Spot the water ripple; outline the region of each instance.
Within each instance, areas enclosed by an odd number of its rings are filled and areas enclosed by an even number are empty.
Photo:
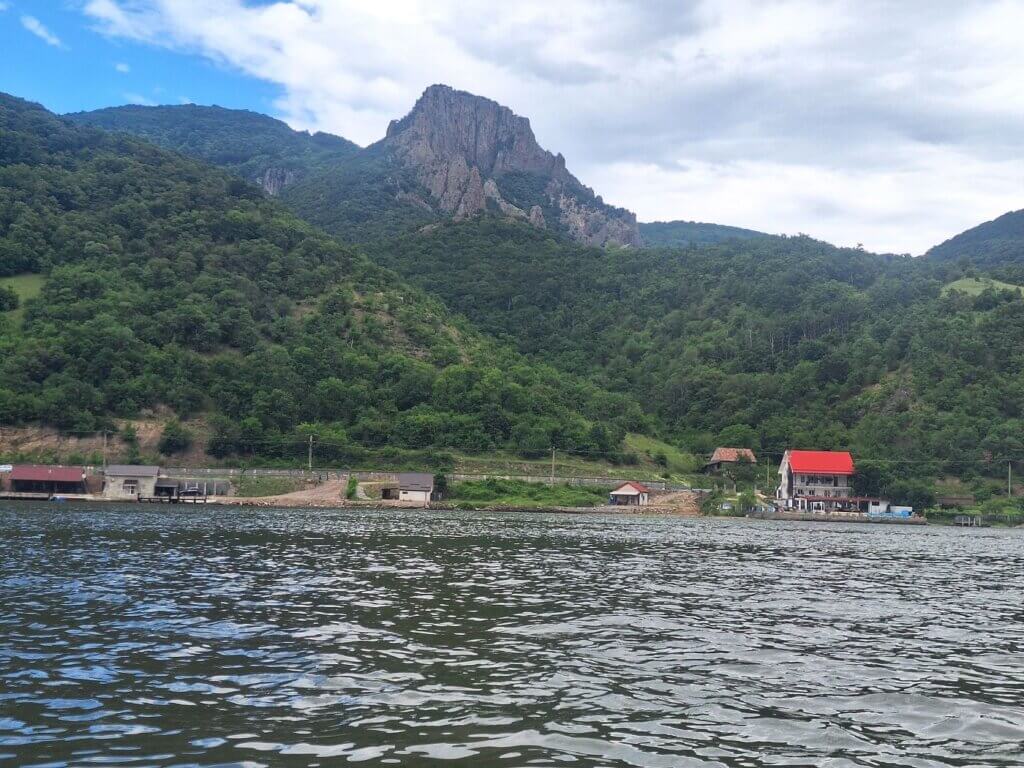
[[[578,766],[830,766],[1018,766],[1024,763],[1024,533],[1015,531],[755,523],[744,521],[319,510],[159,509],[19,505],[0,508],[0,765],[326,766],[346,762],[374,765]]]

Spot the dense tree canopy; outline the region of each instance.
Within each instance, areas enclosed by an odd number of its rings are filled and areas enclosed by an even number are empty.
[[[836,248],[804,237],[732,240],[717,245],[677,249],[603,250],[583,247],[530,227],[493,218],[448,225],[381,245],[372,252],[376,259],[404,274],[491,333],[516,344],[521,351],[640,400],[673,438],[700,452],[724,443],[747,445],[776,455],[787,447],[851,448],[862,456],[887,460],[904,475],[983,473],[1009,459],[1024,459],[1024,448],[1012,440],[1024,407],[1024,350],[1016,340],[1024,337],[1024,302],[1019,292],[986,290],[975,297],[943,288],[963,273],[958,265]],[[1008,280],[1019,276],[1008,266],[1000,274]]]
[[[161,402],[182,412],[211,406],[219,413],[214,450],[231,453],[265,440],[298,439],[306,421],[329,425],[339,439],[370,445],[510,445],[537,454],[556,441],[598,452],[612,450],[624,429],[644,427],[699,453],[724,443],[748,445],[769,458],[788,447],[851,448],[861,460],[866,493],[893,490],[927,501],[926,479],[942,473],[989,477],[1024,459],[1024,350],[1024,297],[1024,253],[1020,211],[947,241],[924,259],[877,255],[797,237],[768,237],[746,230],[688,222],[643,225],[650,248],[601,250],[578,245],[555,233],[489,216],[448,224],[416,202],[415,185],[373,148],[349,155],[346,145],[291,132],[275,158],[299,173],[280,199],[296,213],[346,242],[366,243],[374,263],[393,270],[499,341],[492,345],[431,301],[352,251],[297,223],[246,186],[124,139],[38,126],[5,138],[0,223],[0,270],[50,272],[43,301],[32,302],[0,383],[25,401],[14,412],[74,424]],[[181,111],[122,112],[102,119],[244,174],[273,154],[271,136],[287,128],[259,116],[211,111],[190,135]],[[522,207],[543,199],[535,177],[504,177],[508,198]],[[117,355],[89,345],[101,334],[119,340]],[[59,327],[66,337],[56,349],[43,344]],[[174,169],[170,174],[139,172],[148,163]]]
[[[639,408],[624,395],[612,395],[489,341],[401,279],[298,219],[243,180],[131,138],[65,123],[34,104],[0,96],[0,274],[31,272],[47,275],[41,297],[26,302],[24,319],[0,323],[0,423],[43,421],[74,432],[110,428],[110,418],[168,406],[181,418],[208,413],[216,426],[213,452],[282,455],[302,444],[311,430],[330,437],[332,445],[439,447],[475,450],[509,446],[527,452],[551,447],[614,455],[626,429],[644,425]],[[167,449],[180,450],[188,443],[173,420],[164,434]]]

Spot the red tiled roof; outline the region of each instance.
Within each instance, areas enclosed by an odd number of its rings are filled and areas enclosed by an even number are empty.
[[[708,463],[713,464],[721,462],[740,462],[741,458],[756,464],[756,459],[755,455],[751,449],[745,448],[717,447]]]
[[[631,488],[640,493],[649,494],[649,490],[639,482],[629,481],[622,484],[612,492],[614,494],[620,492],[626,488]]]
[[[794,472],[805,473],[814,473],[836,475],[851,475],[855,474],[853,458],[849,452],[790,450],[789,455],[790,467]]]
[[[13,468],[10,476],[10,480],[74,483],[83,482],[84,470],[80,467],[49,466],[39,465],[18,465]]]

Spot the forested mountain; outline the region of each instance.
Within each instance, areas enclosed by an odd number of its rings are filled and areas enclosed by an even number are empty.
[[[516,344],[522,351],[612,389],[637,396],[675,438],[694,450],[709,450],[717,443],[744,444],[776,453],[789,446],[854,449],[860,456],[886,460],[880,466],[902,478],[947,472],[970,477],[1024,456],[1024,302],[1018,292],[986,290],[975,296],[944,288],[962,273],[954,266],[835,247],[803,237],[736,240],[713,246],[646,250],[588,248],[515,223],[489,218],[443,226],[381,246],[372,254],[492,333]]]
[[[995,267],[1015,267],[1024,268],[1024,210],[1004,214],[992,221],[987,222],[961,233],[928,251],[926,257],[933,260],[939,260],[969,262],[980,266]]]
[[[390,129],[388,139],[287,186],[279,197],[297,213],[349,241],[365,243],[374,262],[392,269],[531,360],[620,395],[629,415],[616,421],[617,428],[646,419],[665,436],[694,451],[707,451],[717,443],[750,445],[771,456],[787,447],[848,448],[869,459],[865,493],[946,473],[967,477],[992,475],[1024,457],[1024,300],[1015,286],[1024,285],[1024,265],[1014,251],[1020,214],[1011,214],[934,249],[926,259],[912,259],[837,248],[803,237],[765,236],[749,230],[683,222],[644,225],[643,234],[671,248],[594,247],[570,238],[568,228],[540,227],[496,204],[462,211],[458,222],[445,214],[421,169],[433,166],[408,162],[392,141],[409,131],[407,153],[422,158],[453,141],[464,158],[466,148],[452,117],[476,102],[438,91],[442,107],[418,109]],[[507,185],[512,173],[502,172],[501,200],[524,212],[540,187]],[[429,113],[447,130],[422,124]],[[451,200],[464,201],[466,187],[458,186]],[[642,418],[627,404],[643,402]]]
[[[643,245],[649,247],[684,246],[721,243],[733,239],[746,239],[771,236],[765,233],[738,227],[699,222],[681,221],[641,223],[639,229]]]
[[[556,231],[586,244],[640,244],[635,214],[607,204],[567,170],[564,158],[539,147],[528,121],[496,102],[442,85],[428,87],[408,115],[390,124],[386,137],[363,151],[353,152],[345,140],[322,134],[312,135],[292,131],[277,121],[252,113],[191,106],[125,107],[68,115],[71,120],[140,135],[163,146],[225,166],[279,194],[304,218],[358,243],[405,232],[430,222],[494,212]]]
[[[209,414],[216,428],[213,452],[272,455],[304,450],[305,436],[314,432],[343,457],[359,446],[547,449],[551,446],[613,455],[625,429],[640,426],[639,408],[623,395],[611,395],[488,340],[433,299],[302,221],[244,180],[134,138],[69,123],[28,102],[0,94],[0,275],[35,273],[46,277],[41,296],[27,303],[22,317],[0,312],[0,424],[43,421],[76,432],[110,428],[112,416],[135,416],[145,409],[171,408],[179,416]]]
[[[341,137],[319,132],[311,134],[294,130],[281,121],[250,111],[189,104],[173,106],[127,106],[66,115],[67,119],[109,130],[131,133],[159,145],[229,169],[273,195],[279,194],[286,186],[351,157],[360,151],[359,146]]]

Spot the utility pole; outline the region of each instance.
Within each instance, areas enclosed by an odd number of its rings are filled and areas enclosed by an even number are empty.
[[[103,469],[105,470],[107,466],[107,446],[108,434],[107,430],[103,430],[103,442],[102,461]]]
[[[1012,488],[1012,462],[1008,460],[1008,497],[1013,497]]]
[[[553,487],[554,484],[555,466],[555,449],[552,445],[551,452],[551,466],[550,483]]]
[[[314,438],[312,434],[309,436],[308,451],[308,456],[307,467],[310,472],[312,471],[312,467],[313,445]]]

